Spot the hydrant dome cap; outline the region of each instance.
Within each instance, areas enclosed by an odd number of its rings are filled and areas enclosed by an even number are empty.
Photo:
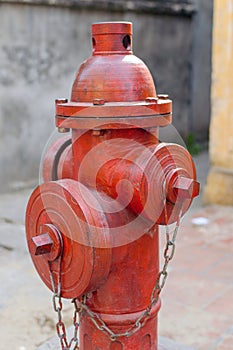
[[[101,123],[102,128],[110,128],[115,127],[116,123],[126,121],[129,127],[135,126],[135,122],[141,121],[141,126],[145,127],[162,125],[166,125],[171,122],[172,101],[167,98],[160,98],[156,93],[156,88],[151,74],[145,63],[132,53],[132,23],[128,22],[102,22],[92,24],[92,42],[93,48],[91,57],[84,61],[77,72],[72,88],[70,102],[56,102],[57,127],[62,126],[68,128],[76,128],[76,122],[79,128],[94,128],[100,119],[104,119],[104,127]],[[140,119],[145,116],[149,116],[147,120]]]
[[[156,97],[156,92],[153,80],[149,70],[142,60],[132,54],[132,23],[128,22],[105,22],[101,23],[96,23],[92,25],[92,33],[93,55],[82,64],[78,72],[72,88],[72,92],[71,101],[76,102],[93,102],[94,99],[101,99],[107,102],[126,102],[143,101],[148,97]]]
[[[130,102],[143,101],[148,97],[156,97],[156,91],[152,77],[147,67],[140,59],[133,55],[114,55],[110,56],[106,55],[94,55],[82,64],[77,75],[74,83],[72,89],[71,101],[76,102],[88,102],[92,103],[94,99],[102,99],[106,102]]]

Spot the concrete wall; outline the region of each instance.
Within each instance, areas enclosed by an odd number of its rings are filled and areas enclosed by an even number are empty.
[[[145,61],[149,67],[155,79],[158,93],[168,93],[174,101],[174,124],[183,136],[199,130],[198,122],[192,109],[193,93],[202,95],[203,90],[208,94],[206,87],[208,83],[207,74],[199,89],[193,87],[193,74],[200,73],[194,60],[197,56],[197,47],[194,55],[194,42],[200,40],[199,36],[194,36],[194,21],[199,11],[194,15],[195,6],[188,2],[180,2],[182,6],[177,6],[178,1],[174,1],[166,10],[166,1],[159,8],[158,2],[154,1],[155,11],[148,9],[152,2],[143,2],[144,10],[139,8],[130,10],[129,1],[116,1],[110,11],[106,1],[100,11],[91,7],[77,6],[78,1],[70,1],[68,6],[67,0],[57,1],[61,6],[50,6],[46,5],[50,1],[34,1],[45,5],[30,5],[33,1],[27,0],[28,4],[19,4],[15,1],[8,0],[0,3],[0,113],[0,192],[15,188],[28,181],[37,178],[41,153],[48,138],[54,128],[54,99],[61,97],[69,97],[72,83],[80,63],[91,54],[91,42],[90,27],[92,22],[118,20],[132,21],[134,25],[134,53]],[[205,101],[202,115],[198,114],[198,119],[201,124],[200,138],[207,134],[209,113],[208,101]],[[209,13],[208,27],[211,25],[211,17]],[[196,95],[196,104],[200,101]]]

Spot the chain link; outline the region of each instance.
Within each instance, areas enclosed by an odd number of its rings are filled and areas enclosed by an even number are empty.
[[[49,262],[50,277],[53,291],[53,295],[52,299],[54,311],[57,313],[57,318],[56,329],[62,350],[79,350],[79,341],[78,337],[79,323],[79,319],[81,315],[81,309],[73,299],[72,301],[74,304],[74,310],[73,321],[74,331],[73,336],[70,341],[68,341],[65,323],[63,321],[63,317],[62,313],[63,305],[61,295],[61,270],[62,254],[58,261],[59,267],[57,288],[56,286],[54,272],[53,274],[51,263]]]
[[[50,275],[53,291],[53,304],[54,310],[57,314],[58,322],[57,320],[56,327],[57,333],[60,340],[62,350],[79,350],[79,342],[78,338],[79,322],[82,312],[86,312],[97,329],[104,333],[113,341],[114,341],[121,337],[130,337],[143,327],[147,321],[151,316],[151,311],[154,305],[158,302],[160,294],[165,285],[168,275],[168,266],[174,255],[175,251],[175,244],[182,214],[182,206],[180,206],[180,210],[174,230],[171,233],[168,224],[168,218],[166,206],[166,184],[164,180],[163,186],[164,200],[164,214],[166,225],[166,243],[163,256],[164,258],[164,264],[156,279],[155,284],[150,297],[150,303],[144,312],[139,317],[132,326],[128,328],[125,332],[119,333],[114,333],[106,324],[98,314],[90,310],[86,303],[87,297],[85,294],[80,302],[78,299],[73,299],[74,307],[74,314],[73,319],[74,333],[69,343],[67,339],[66,328],[62,316],[62,308],[63,306],[61,296],[61,266],[62,256],[61,254],[59,265],[60,265],[58,277],[57,289],[55,282],[54,275],[52,271],[50,263],[49,262]]]

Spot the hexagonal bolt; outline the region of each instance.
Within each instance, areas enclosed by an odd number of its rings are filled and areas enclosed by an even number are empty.
[[[100,98],[96,98],[94,99],[93,100],[93,105],[104,105],[105,104],[105,100]]]
[[[53,245],[53,241],[50,236],[49,233],[45,233],[36,236],[32,238],[33,246],[32,244],[33,249],[32,254],[37,255],[41,255],[50,253],[52,249]]]
[[[148,103],[157,103],[158,101],[158,97],[148,97],[144,100]]]
[[[68,133],[70,130],[70,128],[58,127],[58,132],[61,133]]]
[[[100,129],[93,129],[92,132],[92,136],[103,136],[106,132],[106,130]]]
[[[200,186],[199,182],[196,181],[196,180],[180,176],[175,180],[173,187],[173,191],[174,190],[179,199],[191,199],[195,197],[199,194]]]
[[[169,97],[169,95],[167,94],[158,94],[157,97],[161,100],[167,100]]]
[[[56,106],[58,104],[68,103],[68,99],[64,98],[62,99],[56,99],[55,102]]]

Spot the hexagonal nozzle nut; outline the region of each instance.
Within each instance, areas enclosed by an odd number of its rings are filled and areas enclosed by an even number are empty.
[[[50,236],[49,233],[45,233],[36,236],[32,238],[33,246],[32,244],[33,250],[32,254],[37,255],[47,254],[51,252],[53,245],[53,241]]]
[[[180,176],[176,179],[176,180],[173,186],[173,190],[174,190],[177,196],[177,198],[182,199],[191,199],[195,197],[199,194],[200,186],[199,182],[196,181],[196,180]]]

